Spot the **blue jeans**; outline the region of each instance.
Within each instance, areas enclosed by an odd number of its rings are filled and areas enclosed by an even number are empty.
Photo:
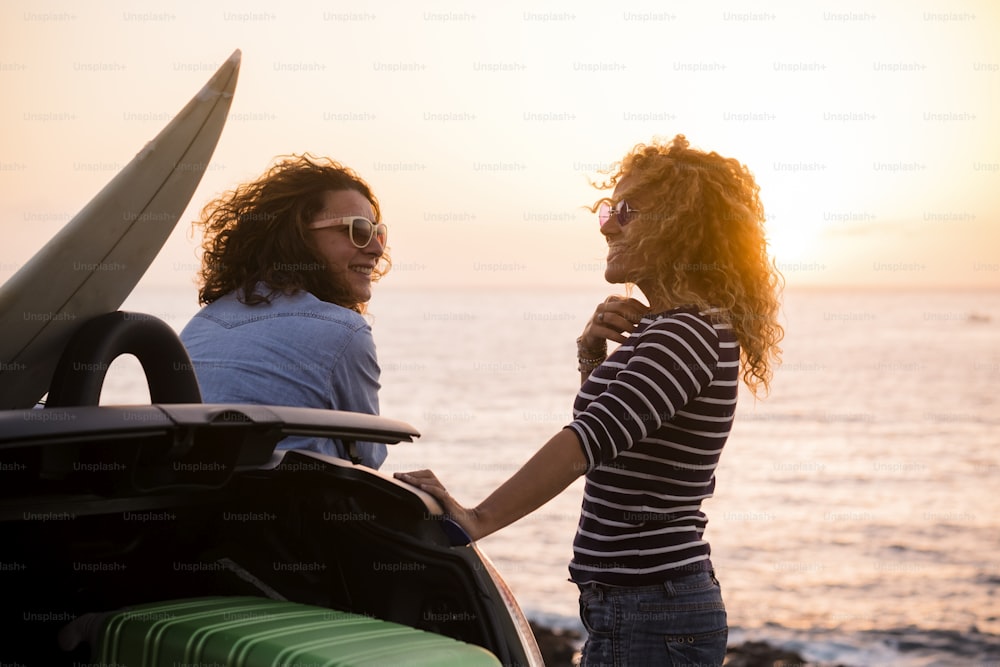
[[[718,582],[712,572],[702,572],[652,586],[638,587],[617,587],[593,583],[581,585],[580,606],[581,619],[589,634],[584,646],[581,667],[653,665],[671,667],[706,667],[722,665],[726,652],[728,633],[727,617]]]

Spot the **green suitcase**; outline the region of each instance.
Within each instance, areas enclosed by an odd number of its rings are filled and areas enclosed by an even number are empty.
[[[395,667],[407,665],[434,667],[472,667],[501,665],[496,657],[484,648],[407,626],[366,616],[295,603],[252,597],[205,597],[138,605],[108,616],[101,629],[97,655],[99,664],[126,667],[264,667]]]

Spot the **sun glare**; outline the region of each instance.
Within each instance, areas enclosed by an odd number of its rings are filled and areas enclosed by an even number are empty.
[[[790,221],[783,223],[768,221],[767,226],[767,236],[770,253],[778,263],[814,261],[818,239],[818,231],[805,225],[796,225]]]

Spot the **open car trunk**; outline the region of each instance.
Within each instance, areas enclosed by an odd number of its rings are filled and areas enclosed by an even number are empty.
[[[273,444],[286,433],[320,432],[393,442],[410,437],[405,425],[373,416],[294,408],[194,405],[56,408],[0,412],[0,447],[7,482],[0,488],[4,576],[8,581],[3,608],[4,655],[24,665],[68,665],[96,662],[102,640],[96,634],[110,613],[149,603],[213,596],[241,596],[290,601],[404,625],[487,649],[505,664],[539,664],[533,639],[510,594],[487,560],[452,522],[443,519],[433,499],[376,471],[309,452],[273,451]]]

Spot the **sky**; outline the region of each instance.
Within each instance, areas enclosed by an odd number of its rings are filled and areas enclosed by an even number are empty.
[[[242,51],[241,71],[229,119],[208,170],[179,225],[140,285],[193,285],[199,239],[189,224],[212,196],[263,173],[277,155],[307,152],[330,156],[360,172],[381,200],[394,266],[385,285],[601,285],[605,246],[587,206],[601,195],[589,183],[637,143],[682,133],[697,147],[740,159],[756,174],[767,213],[770,248],[789,286],[1000,287],[1000,7],[991,0],[836,2],[414,2],[73,2],[12,0],[0,7],[0,226],[0,281],[12,275],[177,113],[236,48]]]

